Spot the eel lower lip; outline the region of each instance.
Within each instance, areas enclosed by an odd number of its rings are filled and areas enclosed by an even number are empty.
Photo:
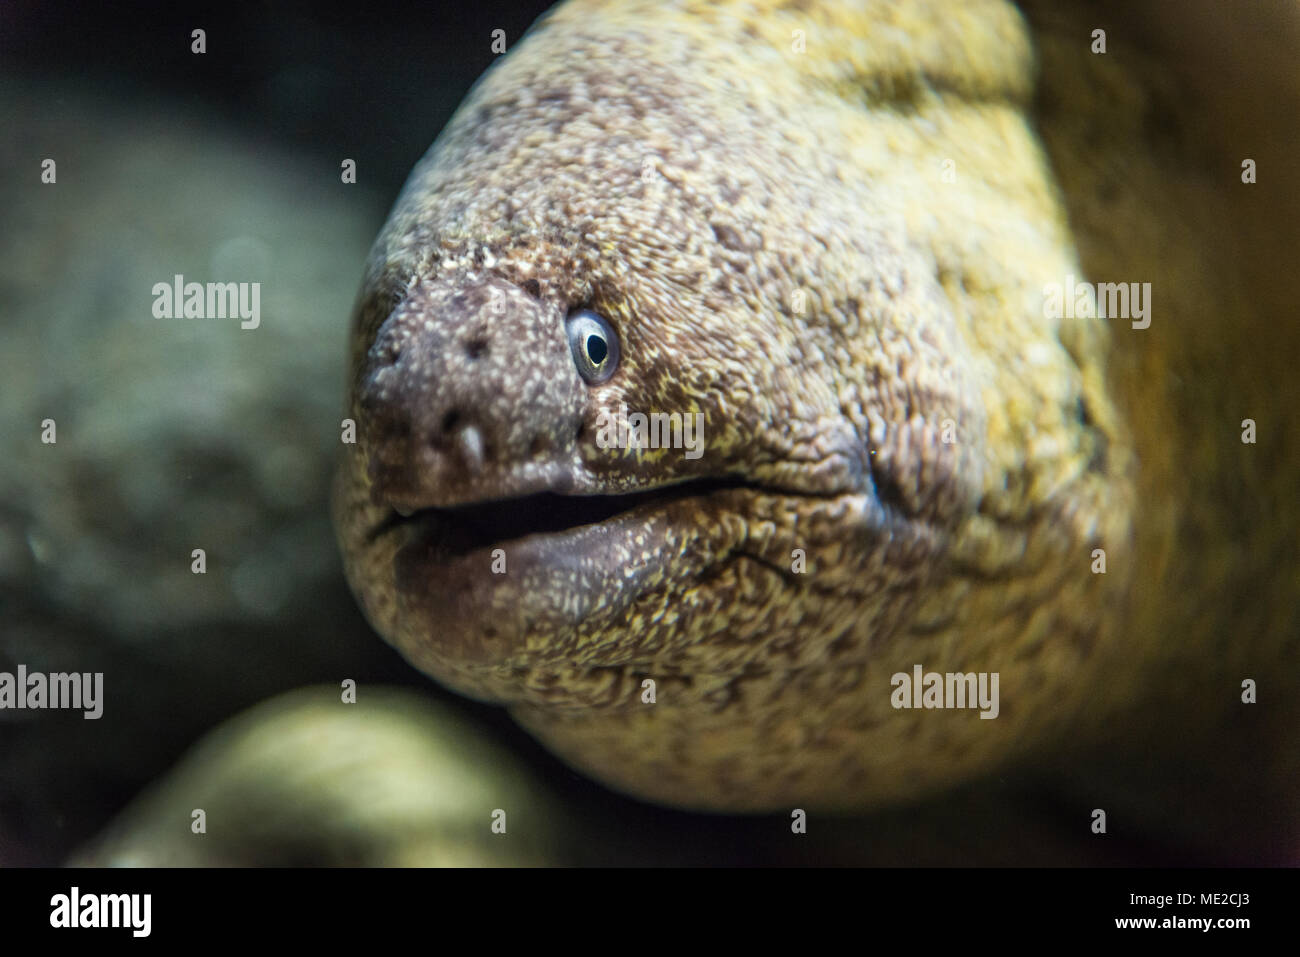
[[[530,636],[570,635],[594,615],[611,621],[648,589],[676,571],[686,542],[715,526],[716,515],[731,510],[721,501],[749,491],[743,482],[699,479],[644,492],[590,496],[570,496],[548,493],[458,507],[422,509],[405,518],[395,513],[374,529],[372,538],[392,536],[385,548],[391,548],[399,618],[407,622],[408,642],[419,654],[463,668],[470,664],[499,664],[525,649]]]

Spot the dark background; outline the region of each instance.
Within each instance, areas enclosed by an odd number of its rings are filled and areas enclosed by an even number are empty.
[[[344,150],[376,186],[394,193],[478,76],[497,58],[490,50],[492,30],[503,29],[510,46],[551,3],[490,0],[382,0],[361,2],[81,3],[11,0],[0,10],[0,61],[7,71],[75,79],[89,87],[144,101],[163,97],[210,119],[230,121],[246,133],[333,157]],[[198,57],[190,52],[190,34],[195,27],[207,30],[207,54]]]

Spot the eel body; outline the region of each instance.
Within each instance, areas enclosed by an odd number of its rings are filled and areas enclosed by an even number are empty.
[[[1263,782],[1251,793],[1294,823],[1296,598],[1296,335],[1280,312],[1297,282],[1277,268],[1290,237],[1272,232],[1296,199],[1240,182],[1240,154],[1283,157],[1295,137],[1265,116],[1247,147],[1234,103],[1168,66],[1152,33],[1111,27],[1107,54],[1092,53],[1092,12],[996,2],[569,2],[548,13],[478,84],[411,176],[374,247],[353,322],[349,406],[359,430],[339,473],[334,515],[350,582],[373,626],[420,670],[468,696],[500,704],[565,762],[627,794],[684,808],[732,811],[880,806],[1027,765],[1083,766],[1067,755],[1124,746],[1186,770],[1193,744],[1235,747]],[[996,709],[900,707],[896,676],[925,672],[998,676]],[[602,427],[619,409],[700,423],[696,450],[602,441]],[[1101,317],[1083,303],[1053,309],[1050,289],[1088,283],[1147,284],[1146,316]],[[1269,689],[1252,712],[1241,698],[1245,679]],[[1297,102],[1295,77],[1271,87],[1284,105]]]

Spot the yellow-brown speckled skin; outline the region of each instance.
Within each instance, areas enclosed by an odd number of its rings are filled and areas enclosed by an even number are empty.
[[[1077,257],[1055,173],[1030,118],[1035,79],[1030,26],[1009,3],[572,3],[557,8],[483,78],[411,177],[374,248],[354,323],[352,413],[363,428],[340,473],[335,514],[350,581],[375,628],[431,677],[472,696],[501,703],[557,755],[615,788],[648,799],[696,809],[859,808],[915,796],[1009,764],[1131,696],[1156,645],[1127,629],[1142,560],[1170,550],[1170,530],[1140,534],[1134,431],[1107,370],[1116,337],[1142,335],[1119,321],[1047,318],[1043,285],[1089,274]],[[382,448],[358,395],[373,376],[380,327],[397,310],[410,314],[390,352],[414,348],[417,313],[432,316],[448,352],[495,322],[532,358],[490,367],[440,360],[436,382],[418,366],[384,384],[386,401],[415,386],[493,406],[503,437],[484,474],[465,477],[437,457],[379,452],[412,505],[445,505],[534,491],[556,476],[566,492],[623,492],[701,477],[735,479],[739,485],[638,509],[566,547],[560,560],[534,542],[499,576],[482,553],[454,558],[454,579],[399,557],[406,532],[377,533],[391,509],[376,500],[369,458]],[[704,455],[600,449],[594,439],[598,412],[625,404],[632,410],[704,413]],[[918,665],[936,672],[998,672],[1000,715],[981,721],[974,710],[895,710],[889,677]],[[622,340],[622,366],[607,383],[582,384],[564,346],[564,315],[581,306],[606,315]],[[1105,549],[1108,573],[1093,574],[1095,548]],[[792,571],[794,550],[806,552],[806,573]],[[656,682],[655,703],[643,702],[643,680]]]

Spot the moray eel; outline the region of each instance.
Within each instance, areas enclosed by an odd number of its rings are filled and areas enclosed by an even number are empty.
[[[1112,29],[1110,54],[1091,53],[1092,14],[996,2],[570,2],[551,11],[478,83],[409,179],[373,248],[353,321],[349,413],[359,427],[336,481],[335,518],[350,583],[372,625],[424,673],[469,697],[499,703],[563,761],[623,793],[688,809],[752,812],[796,807],[859,809],[899,802],[1114,737],[1237,748],[1274,782],[1295,774],[1293,711],[1242,710],[1242,680],[1260,681],[1276,705],[1296,683],[1295,392],[1286,375],[1297,337],[1271,320],[1296,284],[1222,248],[1212,270],[1203,260],[1217,233],[1275,242],[1239,175],[1241,150],[1283,156],[1287,133],[1237,146],[1229,134],[1169,118],[1191,72],[1156,65],[1149,34]],[[894,675],[926,672],[998,675],[996,718],[965,708],[897,707]],[[1149,323],[1051,309],[1047,287],[1085,281],[1151,283]],[[698,416],[700,452],[600,441],[604,412]],[[1294,784],[1251,791],[1294,815]],[[1204,82],[1197,106],[1220,118],[1233,109]],[[1241,442],[1244,418],[1258,421],[1257,443]]]

